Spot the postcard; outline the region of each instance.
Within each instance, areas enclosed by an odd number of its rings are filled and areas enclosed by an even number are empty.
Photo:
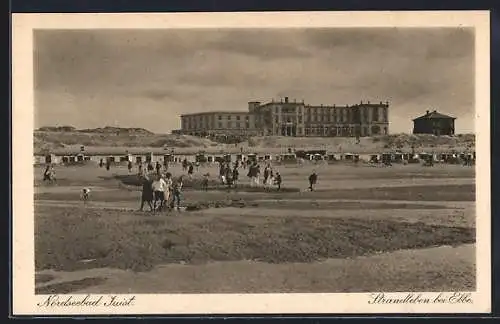
[[[489,15],[488,11],[274,12],[115,14],[14,14],[12,21],[12,142],[13,154],[12,283],[14,315],[213,314],[482,313],[491,311]]]

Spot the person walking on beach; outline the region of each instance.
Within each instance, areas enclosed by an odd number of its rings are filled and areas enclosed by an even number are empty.
[[[190,179],[192,179],[194,171],[194,168],[193,163],[190,163],[188,169],[188,175]]]
[[[236,186],[239,178],[239,172],[237,166],[235,166],[232,172],[232,177],[234,186]]]
[[[146,175],[141,177],[142,183],[142,191],[141,200],[140,211],[143,211],[144,204],[146,203],[150,206],[150,211],[153,211],[153,207],[152,203],[153,199],[153,193],[152,182],[150,178]]]
[[[263,175],[264,177],[263,181],[264,185],[267,185],[269,177],[270,177],[270,166],[269,164],[265,167]]]
[[[280,174],[277,170],[275,178],[275,183],[277,186],[277,187],[278,192],[281,188],[282,179]]]
[[[156,170],[156,173],[159,174],[161,173],[161,165],[159,161],[157,161],[155,166]]]
[[[210,177],[209,173],[207,173],[203,175],[202,186],[202,190],[207,191],[208,191],[209,179],[209,175]]]
[[[154,194],[154,196],[153,211],[160,210],[160,211],[163,209],[165,200],[165,192],[167,189],[167,184],[161,175],[157,175],[155,181],[153,181],[152,186]],[[158,209],[157,210],[157,205],[158,201],[159,203]]]
[[[249,168],[247,175],[250,179],[250,186],[253,187],[255,186],[256,180],[256,169],[257,171],[256,165],[250,165]]]
[[[177,210],[180,210],[180,206],[181,192],[183,184],[183,176],[181,176],[173,183],[172,194],[172,198],[170,206],[172,210],[173,209],[177,206]]]
[[[314,186],[317,182],[317,178],[318,178],[316,173],[314,170],[313,172],[309,177],[309,187],[310,191],[314,191]]]

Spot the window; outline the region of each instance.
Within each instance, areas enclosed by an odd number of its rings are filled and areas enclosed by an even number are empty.
[[[249,122],[246,122],[246,128],[251,128],[249,126]]]
[[[220,121],[218,124],[218,128],[221,129],[222,129],[222,124]]]
[[[240,128],[240,122],[236,122],[236,128]]]
[[[222,120],[222,116],[219,115],[218,118],[218,120]]]
[[[232,122],[228,122],[227,124],[227,128],[231,128],[232,126]]]
[[[379,112],[377,107],[374,107],[373,110],[373,121],[378,121],[379,119]]]
[[[302,128],[300,127],[297,128],[297,133],[300,134],[302,133]]]
[[[298,116],[298,122],[299,124],[302,123],[302,116]]]
[[[275,118],[275,123],[279,123],[279,118],[277,115]]]
[[[238,116],[240,115],[236,116],[236,120],[240,120],[240,116]]]
[[[227,117],[227,120],[231,120],[231,116],[229,114]]]
[[[275,112],[278,113],[279,113],[279,108],[277,105],[275,108]]]
[[[249,119],[249,116],[245,116],[245,118],[248,122]]]

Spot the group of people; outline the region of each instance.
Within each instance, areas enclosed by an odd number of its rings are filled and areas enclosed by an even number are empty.
[[[276,185],[277,186],[277,190],[281,190],[282,179],[281,175],[278,171],[274,172],[270,164],[267,164],[263,172],[263,183],[266,188],[270,188],[271,186]],[[249,165],[247,176],[250,178],[250,186],[255,187],[260,185],[260,176],[261,170],[260,165],[254,162],[254,163]]]
[[[162,211],[166,207],[172,210],[176,207],[180,210],[181,191],[183,184],[183,175],[174,180],[171,173],[168,172],[164,176],[161,172],[154,175],[145,174],[141,175],[142,187],[141,204],[139,210],[143,212],[144,204],[148,204],[151,212]]]
[[[219,177],[222,184],[228,186],[226,187],[230,188],[237,185],[239,180],[239,172],[238,168],[240,163],[236,162],[233,166],[233,168],[231,168],[231,164],[228,162],[220,162],[219,167]]]

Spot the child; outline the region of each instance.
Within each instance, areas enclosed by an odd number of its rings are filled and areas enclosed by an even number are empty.
[[[88,199],[89,201],[90,189],[88,188],[83,188],[82,191],[82,199],[85,205],[86,203],[87,205]]]
[[[209,173],[207,173],[203,175],[202,185],[202,189],[206,191],[208,190],[209,178]]]

